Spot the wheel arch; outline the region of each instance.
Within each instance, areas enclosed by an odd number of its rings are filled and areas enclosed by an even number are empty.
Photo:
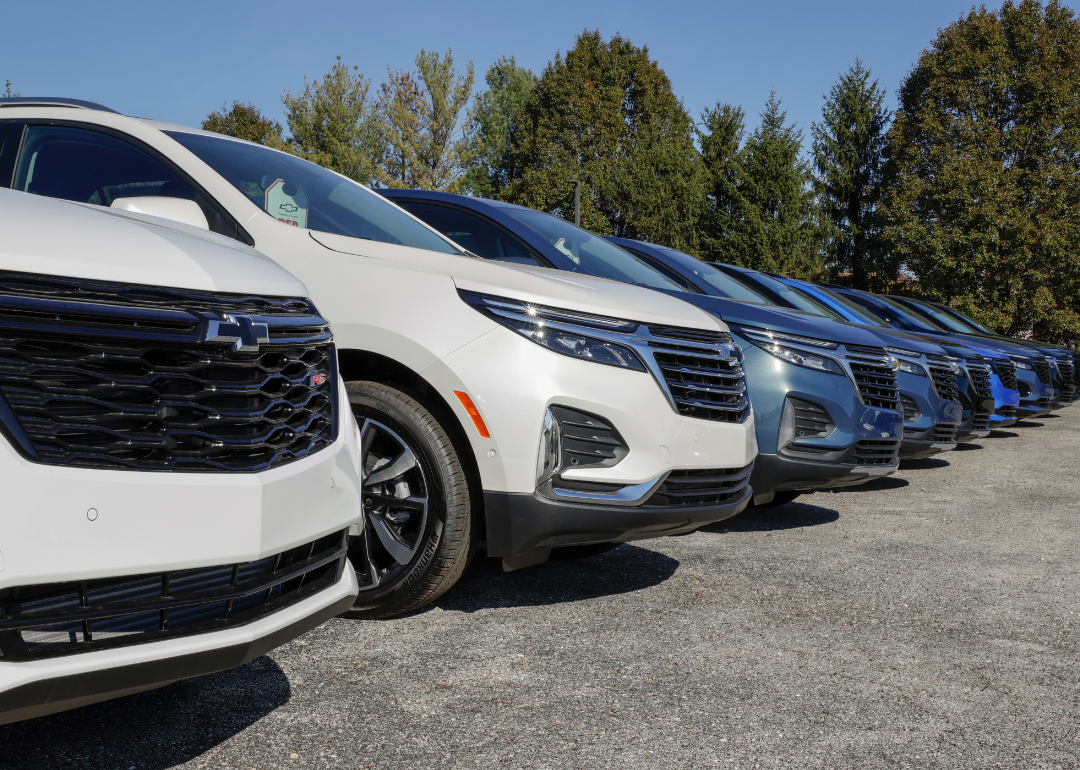
[[[468,482],[473,515],[479,540],[486,540],[486,517],[484,506],[483,486],[474,450],[466,432],[467,428],[440,392],[419,374],[400,362],[381,354],[370,351],[348,348],[344,349],[338,348],[339,374],[344,381],[367,380],[397,388],[424,406],[447,432],[461,460]]]

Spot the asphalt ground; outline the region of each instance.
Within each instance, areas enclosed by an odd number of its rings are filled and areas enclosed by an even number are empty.
[[[625,545],[591,561],[555,562],[505,575],[492,560],[479,560],[441,601],[409,617],[380,622],[335,620],[243,668],[0,729],[0,766],[7,768],[697,768],[1074,768],[1080,760],[1077,561],[1080,500],[1080,405],[941,456],[905,464],[900,473],[857,489],[813,494],[773,510],[757,510],[689,535]]]

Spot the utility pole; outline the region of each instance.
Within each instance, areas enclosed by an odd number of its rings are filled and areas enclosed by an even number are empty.
[[[567,183],[575,185],[574,200],[574,222],[576,226],[580,227],[581,222],[580,217],[581,210],[580,205],[580,200],[581,184],[579,180],[567,180]]]

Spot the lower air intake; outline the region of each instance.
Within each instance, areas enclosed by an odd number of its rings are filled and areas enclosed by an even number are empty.
[[[872,465],[894,465],[898,462],[900,443],[900,439],[865,439],[856,443],[849,451],[843,462],[847,464],[852,464],[861,466]]]
[[[24,661],[112,648],[208,632],[244,625],[295,603],[336,583],[346,563],[347,530],[256,561],[189,570],[2,589],[0,596],[0,661]]]
[[[717,505],[736,499],[746,486],[753,468],[752,464],[740,469],[674,470],[645,503],[642,507],[688,507]]]

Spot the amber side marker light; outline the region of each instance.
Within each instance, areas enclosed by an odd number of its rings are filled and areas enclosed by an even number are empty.
[[[471,418],[480,436],[484,438],[490,438],[490,434],[484,421],[468,394],[460,391],[453,391]]]

